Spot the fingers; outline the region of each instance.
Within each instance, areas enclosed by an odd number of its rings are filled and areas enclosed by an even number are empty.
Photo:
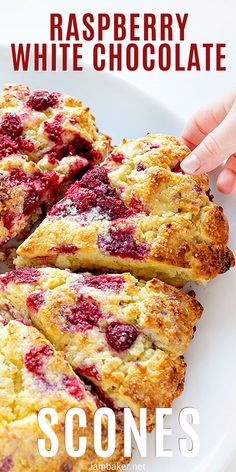
[[[217,187],[219,191],[225,194],[229,194],[236,190],[236,155],[234,154],[229,158],[224,167],[224,168],[220,174],[219,174],[217,182]]]
[[[192,150],[201,143],[203,139],[219,125],[225,118],[230,111],[234,103],[236,96],[236,90],[231,90],[233,91],[228,92],[224,97],[213,103],[201,110],[189,121],[185,127],[182,135],[182,139],[188,147]]]
[[[221,123],[214,116],[211,108],[207,108],[200,111],[189,121],[185,127],[182,135],[182,139],[187,146],[192,150],[202,142],[205,137],[217,127]],[[226,114],[224,117],[225,118]]]
[[[192,152],[181,164],[182,169],[187,173],[198,174],[212,170],[222,163],[229,156],[230,156],[219,176],[217,182],[217,186],[220,191],[226,194],[230,193],[236,189],[236,100],[236,89],[228,93],[225,97],[197,113],[186,126],[182,134],[182,138]]]
[[[234,106],[221,123],[208,134],[187,158],[184,159],[181,164],[181,168],[187,173],[194,174],[198,174],[211,171],[224,161],[225,159],[236,151],[236,111]]]

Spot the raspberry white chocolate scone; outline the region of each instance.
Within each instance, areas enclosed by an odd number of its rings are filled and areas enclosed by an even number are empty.
[[[43,158],[53,165],[66,156],[73,156],[77,154],[83,154],[93,162],[101,162],[107,155],[110,149],[110,137],[98,132],[94,119],[88,108],[84,107],[81,100],[59,92],[50,92],[43,90],[30,90],[26,85],[5,85],[0,99],[0,158],[18,151],[28,155],[32,161],[37,162]]]
[[[87,472],[91,465],[99,463],[101,459],[96,456],[93,445],[93,420],[99,401],[85,386],[60,353],[56,352],[50,343],[33,327],[26,326],[17,321],[0,322],[0,446],[0,471],[5,472],[45,472],[49,470],[53,472]],[[64,423],[67,410],[80,407],[85,411],[87,420],[87,427],[85,431],[74,424],[74,433],[77,445],[80,435],[85,433],[87,438],[87,449],[85,455],[78,459],[71,458],[65,450]],[[58,424],[51,426],[58,438],[59,446],[57,454],[51,458],[43,458],[38,451],[38,438],[47,438],[39,427],[37,419],[38,412],[45,407],[54,408],[58,416]],[[117,449],[115,454],[108,463],[123,463],[122,448],[123,435],[119,429],[116,436],[117,442]],[[103,427],[106,433],[106,425],[105,420]]]
[[[94,118],[87,108],[83,107],[81,101],[61,93],[51,93],[42,90],[30,91],[28,87],[19,85],[4,87],[3,93],[0,97],[0,246],[6,243],[9,239],[20,236],[28,231],[41,212],[43,207],[47,209],[57,200],[58,195],[72,179],[81,175],[81,171],[88,167],[89,163],[101,162],[110,150],[110,138],[98,132],[94,122]]]
[[[94,384],[99,395],[121,415],[124,407],[130,407],[137,419],[139,418],[139,409],[143,407],[148,409],[147,427],[151,430],[155,423],[155,407],[169,407],[183,389],[186,366],[182,356],[193,336],[195,325],[202,312],[202,307],[194,298],[156,279],[146,282],[139,281],[129,274],[111,274],[95,276],[88,274],[76,274],[52,268],[23,268],[0,276],[0,310],[6,320],[20,315],[25,323],[32,322],[52,343],[57,349],[65,352],[68,361],[77,373],[85,377]]]
[[[54,265],[60,268],[81,269],[95,269],[123,271],[128,270],[135,275],[148,279],[154,276],[177,285],[191,279],[203,285],[218,274],[227,271],[234,263],[232,252],[227,248],[228,236],[228,225],[221,208],[212,202],[206,173],[199,176],[184,175],[179,165],[189,152],[188,148],[175,138],[162,135],[148,135],[144,138],[131,141],[125,141],[113,151],[103,164],[92,169],[80,181],[71,186],[64,198],[52,208],[47,217],[31,236],[18,249],[17,267],[25,265]]]

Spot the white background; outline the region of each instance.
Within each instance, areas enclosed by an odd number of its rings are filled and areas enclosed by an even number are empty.
[[[181,47],[187,52],[189,42],[201,43],[206,42],[227,42],[227,72],[168,72],[162,73],[158,71],[150,72],[139,71],[130,73],[124,70],[118,73],[119,77],[123,77],[152,95],[178,115],[185,121],[200,107],[235,85],[236,79],[236,30],[235,26],[236,8],[235,0],[195,0],[189,1],[181,0],[177,2],[168,0],[145,0],[120,0],[116,3],[109,0],[87,0],[82,3],[74,0],[42,0],[38,2],[31,0],[12,0],[8,2],[1,0],[0,31],[0,44],[9,44],[15,42],[49,42],[49,14],[53,12],[63,13],[74,12],[81,14],[88,12],[107,12],[111,14],[115,12],[127,13],[132,12],[154,12],[189,13],[188,25],[186,31],[187,42]],[[91,51],[91,46],[84,45],[84,60],[90,63]],[[235,472],[236,464],[228,471]],[[110,42],[108,34],[105,43]]]
[[[186,119],[197,109],[208,101],[216,97],[235,85],[236,79],[236,34],[235,27],[236,7],[235,0],[201,0],[193,1],[181,0],[177,2],[173,0],[133,0],[121,0],[117,2],[109,0],[88,0],[81,2],[73,0],[41,0],[37,2],[30,0],[1,0],[0,31],[0,43],[23,42],[47,42],[49,38],[49,16],[50,12],[64,13],[73,12],[80,14],[87,12],[109,12],[120,12],[127,13],[132,12],[177,13],[189,13],[189,17],[186,32],[186,42],[183,46],[183,51],[188,50],[188,43],[193,42],[203,43],[208,42],[220,42],[227,43],[227,72],[161,72],[157,71],[147,72],[140,70],[136,72],[123,71],[118,73],[119,77],[123,77],[152,94],[179,115]],[[91,51],[91,46],[87,44],[84,48],[84,60],[90,63]],[[106,38],[105,43],[109,42],[109,33]]]

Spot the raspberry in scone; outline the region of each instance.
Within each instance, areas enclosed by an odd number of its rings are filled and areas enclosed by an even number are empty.
[[[26,233],[37,219],[43,207],[47,209],[57,200],[58,195],[72,179],[81,176],[81,172],[92,162],[101,162],[110,150],[110,138],[98,132],[94,122],[94,118],[87,108],[83,107],[81,101],[61,93],[51,93],[41,90],[30,91],[28,87],[20,85],[4,86],[3,93],[0,97],[0,246],[6,243],[9,239],[22,236],[22,232]]]
[[[67,164],[65,160],[61,162],[56,171],[42,171],[36,163],[28,160],[27,156],[18,153],[4,158],[0,162],[0,248],[11,239],[15,237],[19,238],[24,234],[28,232],[32,225],[38,218],[44,209],[50,208],[57,198],[61,188],[65,185],[70,178],[69,173],[69,167],[73,163]],[[87,160],[80,157],[80,161],[75,164],[78,170],[87,166]]]
[[[0,470],[16,472],[45,472],[49,470],[53,472],[87,472],[93,464],[97,464],[102,460],[96,456],[93,445],[93,420],[99,401],[87,388],[74,372],[61,354],[55,351],[53,347],[36,328],[25,325],[18,321],[0,322],[0,445]],[[85,411],[87,422],[86,434],[87,440],[87,450],[83,457],[75,459],[69,456],[65,449],[64,424],[66,412],[71,408],[79,408]],[[39,411],[46,407],[54,408],[58,416],[58,424],[51,426],[58,438],[59,446],[57,454],[51,458],[44,458],[39,454],[37,442],[39,438],[47,438],[38,426],[37,417]],[[117,428],[117,451],[107,463],[125,463],[122,454],[123,433]],[[75,421],[74,430],[75,439],[79,437],[84,430],[78,427]],[[105,419],[103,426],[105,434],[107,428]]]
[[[52,343],[57,349],[65,352],[68,361],[76,372],[94,384],[99,395],[121,415],[124,407],[130,407],[134,415],[139,419],[139,410],[143,407],[148,409],[147,428],[152,429],[155,423],[155,407],[170,407],[173,401],[183,390],[186,365],[182,356],[193,336],[195,325],[202,312],[202,307],[196,300],[177,289],[155,279],[146,283],[138,280],[128,273],[124,274],[109,274],[96,276],[89,274],[77,274],[53,268],[31,268],[27,267],[10,272],[0,277],[0,310],[6,320],[20,315],[26,323],[32,322]]]
[[[95,122],[94,116],[90,113],[89,108],[84,107],[81,100],[59,92],[50,92],[43,90],[30,90],[27,86],[15,84],[17,85],[5,85],[0,100],[0,158],[18,151],[29,156],[30,160],[37,162],[44,157],[44,165],[54,165],[67,156],[83,155],[93,162],[101,162],[110,150],[110,137],[98,132]]]
[[[228,249],[228,224],[221,207],[213,203],[210,193],[207,174],[196,176],[183,174],[179,163],[189,154],[189,149],[175,138],[162,135],[148,135],[143,138],[131,141],[123,141],[100,166],[95,167],[84,175],[80,181],[71,186],[65,197],[50,210],[47,217],[31,236],[18,249],[17,266],[32,265],[54,265],[60,268],[81,269],[93,270],[93,269],[122,271],[128,270],[137,276],[147,279],[155,276],[174,285],[180,285],[189,280],[204,284],[215,276],[228,270],[234,263],[233,253]]]

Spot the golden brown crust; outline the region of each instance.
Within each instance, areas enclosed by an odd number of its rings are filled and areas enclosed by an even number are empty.
[[[233,253],[227,248],[228,236],[228,223],[221,209],[209,199],[209,187],[207,175],[194,176],[181,173],[179,164],[189,153],[188,148],[175,138],[164,135],[148,135],[143,138],[131,141],[123,140],[122,144],[115,149],[102,165],[99,171],[95,169],[76,186],[91,189],[84,181],[91,180],[96,172],[107,173],[108,183],[116,194],[121,209],[117,217],[111,216],[112,210],[103,209],[93,202],[91,210],[71,210],[72,192],[53,210],[35,232],[20,247],[17,252],[18,256],[16,263],[18,267],[29,265],[55,265],[60,268],[81,269],[92,270],[98,268],[104,271],[109,269],[122,272],[128,270],[137,276],[147,280],[155,276],[174,285],[180,285],[191,279],[203,285],[219,274],[229,269],[234,263]],[[60,249],[70,244],[75,248],[73,253]],[[64,214],[57,211],[60,205],[66,208]],[[96,200],[97,187],[91,185]]]
[[[136,369],[130,369],[130,370],[123,383],[121,390],[123,394],[133,398],[134,401],[142,408],[147,408],[149,413],[149,417],[155,418],[155,405],[159,405],[163,408],[170,408],[175,398],[181,394],[184,388],[185,375],[186,371],[186,364],[182,358],[178,358],[175,363],[167,362],[164,358],[158,365],[158,370],[152,369],[150,366],[146,365],[137,364]],[[152,424],[149,420],[148,429],[150,432],[154,426],[154,420]],[[154,389],[153,387],[158,385],[158,389]],[[152,378],[152,382],[150,382],[150,375]]]
[[[31,471],[36,472],[43,472],[50,469],[54,472],[64,471],[65,464],[70,465],[70,471],[85,472],[94,463],[98,463],[100,459],[96,456],[93,445],[93,417],[97,409],[96,400],[73,372],[61,353],[56,352],[47,340],[34,327],[24,326],[21,322],[11,321],[6,325],[0,324],[0,368],[1,374],[0,405],[0,463],[3,469],[15,472]],[[64,444],[64,423],[67,410],[76,407],[83,408],[86,414],[88,428],[86,430],[88,447],[84,456],[79,459],[74,459],[67,455]],[[37,439],[46,437],[38,426],[37,415],[40,408],[50,407],[55,409],[58,415],[58,424],[52,427],[59,440],[59,450],[54,458],[44,458],[38,453]],[[123,464],[122,449],[123,433],[117,426],[117,451],[108,463],[119,461]],[[81,435],[81,429],[75,426],[74,435]],[[107,425],[104,421],[104,432]]]
[[[49,209],[64,193],[66,188],[75,176],[81,175],[81,171],[88,167],[90,161],[99,163],[111,152],[110,138],[98,132],[93,117],[87,108],[84,108],[81,101],[60,93],[51,93],[43,91],[30,91],[28,87],[19,85],[4,86],[0,101],[0,247],[16,236],[19,239],[26,235],[41,213]]]
[[[129,274],[118,275],[114,274],[97,276],[76,274],[51,268],[30,269],[26,268],[1,276],[0,309],[5,318],[20,315],[27,322],[31,321],[54,345],[59,350],[65,352],[67,360],[75,370],[86,377],[102,390],[111,403],[119,410],[129,406],[138,419],[140,407],[148,407],[148,429],[152,429],[155,423],[155,408],[171,406],[173,400],[181,393],[184,384],[185,362],[181,357],[193,336],[195,325],[202,312],[202,307],[195,299],[157,280],[146,282],[138,281]],[[126,343],[120,347],[119,339]],[[117,325],[119,330],[116,335]]]

